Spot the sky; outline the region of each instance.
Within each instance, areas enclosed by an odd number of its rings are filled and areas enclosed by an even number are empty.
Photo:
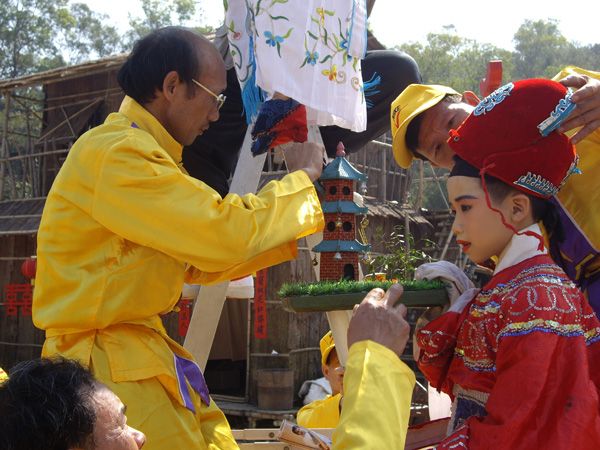
[[[425,42],[427,33],[438,33],[444,31],[444,25],[454,25],[459,36],[474,39],[481,43],[489,43],[508,50],[515,49],[512,40],[515,33],[524,20],[558,19],[559,29],[568,40],[584,44],[600,43],[600,20],[597,13],[598,1],[583,0],[576,4],[578,8],[565,8],[566,0],[504,0],[497,3],[496,12],[492,9],[494,5],[490,0],[456,0],[452,1],[434,0],[377,0],[370,19],[370,25],[376,37],[383,43],[388,46],[417,41]],[[94,11],[106,13],[121,33],[127,30],[128,14],[141,15],[140,0],[76,0],[86,2]],[[223,6],[221,0],[201,0],[197,2],[203,10],[203,25],[218,26],[223,19]]]

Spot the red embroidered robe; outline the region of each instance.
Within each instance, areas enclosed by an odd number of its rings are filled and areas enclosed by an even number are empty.
[[[421,351],[419,366],[433,386],[451,395],[454,400],[450,434],[437,448],[506,449],[600,449],[599,387],[600,383],[600,324],[586,299],[548,255],[540,255],[525,260],[496,274],[461,313],[448,312],[431,322],[418,333],[417,338]]]

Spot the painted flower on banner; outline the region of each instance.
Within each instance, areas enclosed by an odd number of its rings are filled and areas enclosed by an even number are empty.
[[[307,50],[306,53],[306,62],[314,66],[317,62],[319,55],[319,53],[315,51],[313,52],[311,52]]]
[[[271,46],[274,47],[279,44],[281,44],[284,40],[283,36],[273,35],[273,33],[269,31],[265,31],[264,34],[266,38],[266,43]]]

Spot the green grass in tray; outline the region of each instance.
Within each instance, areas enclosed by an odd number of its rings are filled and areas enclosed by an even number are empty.
[[[365,281],[343,280],[341,281],[325,281],[313,283],[284,283],[278,293],[281,298],[306,295],[314,296],[340,294],[362,292],[366,293],[375,288],[379,288],[386,290],[395,282],[391,281]],[[439,289],[444,288],[441,281],[415,280],[408,280],[406,281],[397,281],[407,291]]]

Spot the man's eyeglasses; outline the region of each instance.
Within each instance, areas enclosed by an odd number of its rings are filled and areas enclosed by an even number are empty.
[[[199,82],[194,79],[192,79],[193,82],[207,92],[216,99],[217,103],[217,108],[219,111],[225,102],[226,98],[226,96],[222,93],[218,95],[216,94],[212,91]]]

